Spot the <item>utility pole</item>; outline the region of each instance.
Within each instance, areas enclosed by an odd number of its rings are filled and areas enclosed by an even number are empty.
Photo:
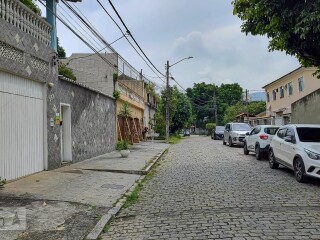
[[[217,101],[215,91],[213,93],[214,106],[215,116],[215,121],[216,125],[218,125],[218,121],[217,110]]]
[[[166,142],[168,145],[169,141],[169,67],[170,69],[169,61],[167,61],[166,68],[166,109],[165,107],[166,111],[165,113],[166,129]]]
[[[249,117],[248,102],[248,91],[246,88],[246,111],[247,119],[247,123],[249,123]]]

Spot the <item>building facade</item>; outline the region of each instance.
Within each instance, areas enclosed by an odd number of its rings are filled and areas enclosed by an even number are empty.
[[[12,0],[3,0],[0,5],[0,55],[1,59],[0,64],[0,123],[0,177],[9,180],[15,179],[48,169],[48,165],[46,103],[47,96],[48,82],[54,81],[57,77],[56,53],[50,47],[51,38],[50,35],[51,27],[47,22],[24,6],[20,1]]]
[[[271,120],[272,124],[279,125],[284,125],[292,122],[291,117],[292,110],[291,105],[298,100],[303,98],[312,92],[320,88],[320,79],[313,75],[317,68],[309,68],[299,67],[299,68],[272,82],[263,87],[267,95],[266,110],[266,114],[265,119]]]

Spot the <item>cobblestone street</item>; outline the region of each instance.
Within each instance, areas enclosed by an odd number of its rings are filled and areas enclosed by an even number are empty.
[[[169,148],[169,152],[162,161],[154,177],[144,183],[144,187],[140,194],[140,201],[131,207],[123,209],[112,224],[107,234],[103,235],[102,239],[244,239],[320,239],[320,180],[310,180],[304,184],[297,183],[292,172],[283,168],[276,170],[270,169],[266,160],[257,161],[253,155],[244,156],[241,147],[222,146],[222,141],[215,141],[207,137],[192,136]]]

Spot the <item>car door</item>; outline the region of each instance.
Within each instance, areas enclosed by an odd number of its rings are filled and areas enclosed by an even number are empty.
[[[295,152],[295,148],[296,146],[295,141],[291,142],[286,141],[285,139],[287,138],[296,139],[295,133],[293,128],[289,127],[288,127],[285,134],[283,142],[281,146],[281,147],[283,154],[283,160],[287,165],[293,169],[293,160]]]
[[[227,124],[224,131],[224,141],[227,142],[230,134],[230,124]]]
[[[286,130],[285,126],[284,128],[280,128],[277,133],[276,136],[272,139],[273,151],[276,158],[283,161],[284,156],[283,155],[282,145],[284,140],[283,139],[285,135],[286,131]]]
[[[255,127],[250,133],[248,137],[247,144],[247,148],[252,151],[255,149],[255,144],[257,139],[257,135],[260,131],[261,127]]]

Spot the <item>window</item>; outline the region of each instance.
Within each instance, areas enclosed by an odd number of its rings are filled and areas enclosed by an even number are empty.
[[[301,76],[298,80],[299,88],[299,92],[302,92],[304,89],[304,78],[302,77]]]
[[[285,136],[295,137],[293,136],[295,136],[294,130],[292,128],[288,128]]]
[[[284,88],[282,85],[280,88],[280,98],[283,98],[284,96]]]
[[[266,133],[270,135],[275,135],[279,128],[275,127],[267,127],[269,128],[265,128],[264,131]]]
[[[273,101],[276,101],[276,90],[273,90],[272,94],[273,92]]]
[[[270,96],[268,91],[267,96],[267,102],[270,102]]]
[[[284,128],[280,129],[277,133],[277,136],[280,138],[284,138],[285,132],[286,132],[286,128]]]
[[[298,135],[301,142],[320,142],[320,128],[318,127],[298,127],[297,130]]]
[[[293,95],[293,84],[292,82],[288,83],[289,95],[289,96],[292,95]]]

